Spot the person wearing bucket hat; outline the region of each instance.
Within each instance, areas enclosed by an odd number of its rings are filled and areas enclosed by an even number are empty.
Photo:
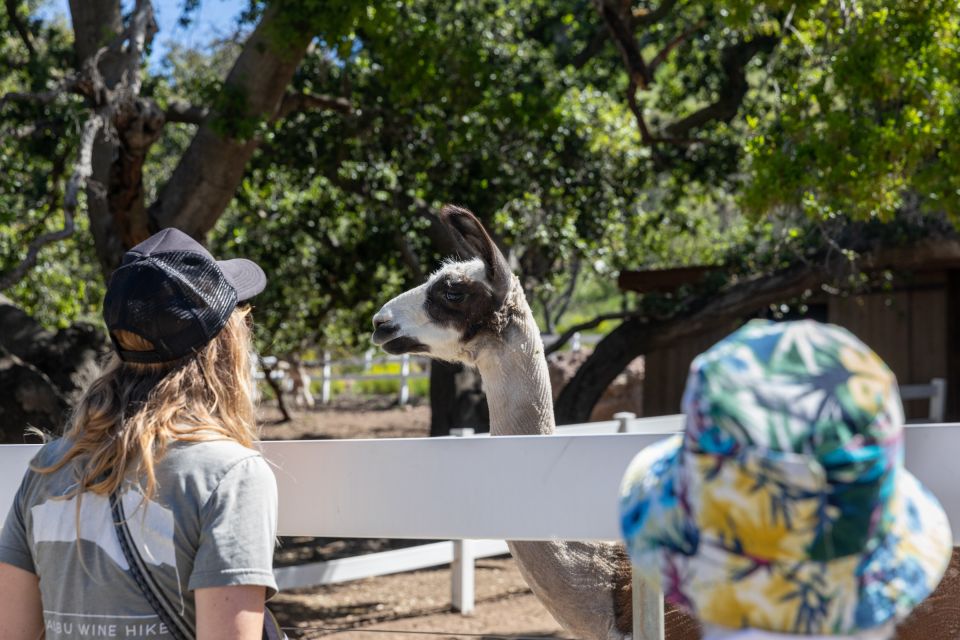
[[[250,309],[241,303],[263,290],[267,280],[261,268],[247,259],[217,261],[203,246],[177,229],[165,229],[129,250],[110,279],[104,303],[104,319],[114,346],[102,373],[82,393],[62,437],[44,445],[32,461],[0,532],[0,638],[46,638],[134,637],[258,640],[266,635],[264,601],[278,589],[272,572],[277,510],[276,479],[257,447]]]
[[[691,612],[703,622],[708,638],[782,638],[802,636],[885,638],[938,585],[951,557],[952,537],[948,520],[938,501],[903,466],[903,411],[893,374],[874,352],[843,328],[809,321],[773,323],[756,319],[693,360],[684,396],[685,432],[640,451],[628,467],[621,489],[621,526],[634,567],[644,578],[660,585],[667,600]]]

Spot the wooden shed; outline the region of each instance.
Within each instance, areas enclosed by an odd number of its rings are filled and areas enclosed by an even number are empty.
[[[952,251],[954,243],[950,243],[951,251],[930,253],[930,259],[906,272],[893,272],[893,278],[881,289],[847,295],[820,293],[807,302],[807,310],[803,316],[791,311],[787,318],[807,317],[840,325],[850,330],[874,350],[892,369],[901,385],[929,384],[933,378],[946,379],[946,402],[944,418],[949,421],[960,421],[960,338],[956,319],[960,310],[960,252]],[[689,366],[695,356],[735,329],[749,316],[739,322],[718,326],[673,346],[646,354],[644,389],[644,414],[650,416],[678,413]],[[655,271],[627,271],[620,274],[619,282],[621,289],[642,292],[672,290],[679,286],[697,283],[712,270],[708,266]],[[908,419],[921,419],[929,416],[929,402],[924,399],[904,402]],[[770,316],[770,309],[758,309],[751,317]]]

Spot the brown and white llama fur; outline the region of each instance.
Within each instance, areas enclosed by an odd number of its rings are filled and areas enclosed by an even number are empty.
[[[447,262],[422,285],[404,293],[385,304],[375,316],[373,341],[390,354],[415,353],[438,359],[464,363],[479,368],[488,400],[492,435],[547,435],[556,431],[548,371],[540,333],[518,279],[479,221],[469,211],[448,205],[440,214],[463,254],[475,257],[465,261]],[[630,565],[621,544],[556,541],[510,541],[509,546],[526,582],[555,619],[575,637],[601,640],[630,637],[632,622]],[[697,638],[697,630],[688,617],[673,613],[666,618],[670,638]]]

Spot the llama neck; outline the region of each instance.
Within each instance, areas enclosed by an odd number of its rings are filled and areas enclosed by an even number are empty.
[[[501,340],[491,347],[483,349],[477,362],[489,406],[491,435],[532,435],[553,433],[555,429],[550,381],[541,338],[537,326],[529,309],[524,302],[521,313],[513,317],[501,334]]]
[[[552,615],[574,636],[594,640],[620,639],[629,637],[629,630],[625,632],[618,628],[618,613],[615,595],[623,592],[630,579],[629,564],[617,555],[616,546],[557,541],[507,542],[527,583]],[[513,312],[498,339],[487,342],[479,349],[476,362],[489,403],[491,435],[544,435],[553,433],[555,428],[550,381],[541,337],[531,311],[517,285],[513,293]],[[625,568],[626,580],[621,578]]]

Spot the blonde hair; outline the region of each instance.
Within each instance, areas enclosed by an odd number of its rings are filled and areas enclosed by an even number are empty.
[[[114,353],[100,376],[85,390],[72,414],[64,435],[72,443],[65,455],[53,465],[33,469],[40,473],[53,473],[74,460],[83,460],[77,467],[78,481],[70,496],[88,491],[106,496],[119,489],[125,476],[132,467],[144,481],[144,497],[152,497],[156,489],[155,466],[171,441],[197,441],[231,439],[251,449],[258,440],[255,419],[251,329],[247,321],[250,308],[237,308],[215,338],[196,353],[171,363],[143,364],[124,362]],[[125,331],[115,331],[113,336],[123,349],[135,351],[153,350],[153,344],[141,337]]]

